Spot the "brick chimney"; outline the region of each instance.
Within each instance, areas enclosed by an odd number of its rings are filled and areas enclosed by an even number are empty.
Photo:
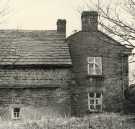
[[[81,18],[82,22],[82,31],[87,31],[85,32],[90,31],[97,31],[98,27],[98,12],[96,11],[86,11],[82,12]]]
[[[66,20],[64,19],[58,19],[57,22],[57,32],[66,33]]]

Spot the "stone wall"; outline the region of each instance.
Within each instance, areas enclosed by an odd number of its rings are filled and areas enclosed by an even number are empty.
[[[57,69],[35,70],[21,70],[21,72],[18,70],[5,70],[7,74],[2,76],[4,76],[8,75],[9,76],[8,81],[9,79],[8,83],[10,87],[6,84],[4,88],[1,84],[0,91],[0,116],[2,120],[11,120],[12,118],[12,112],[13,108],[18,107],[22,110],[20,112],[21,118],[19,119],[23,120],[32,119],[42,119],[43,117],[52,116],[61,116],[70,115],[70,109],[71,111],[70,102],[70,85],[69,81],[71,81],[71,76],[70,69],[62,68],[61,69]],[[10,80],[10,78],[14,78],[14,76],[18,76],[18,80]],[[41,80],[34,77],[41,76],[39,77],[43,79]],[[0,73],[5,72],[1,68],[0,72],[1,71]],[[20,81],[22,84],[22,80],[23,82],[23,85],[20,85]],[[30,80],[30,83],[26,83]],[[39,81],[36,84],[35,81]],[[5,77],[3,83],[7,83],[4,81]],[[24,80],[21,78],[26,78]],[[40,85],[41,83],[42,81],[42,86]],[[27,85],[30,84],[32,85]]]
[[[72,70],[74,74],[76,82],[76,85],[74,89],[73,87],[74,94],[76,94],[76,98],[75,99],[73,94],[72,110],[72,114],[82,115],[88,113],[88,92],[93,91],[99,91],[103,93],[103,111],[115,112],[120,111],[122,110],[123,106],[123,87],[127,87],[128,81],[128,62],[127,58],[123,58],[124,60],[123,62],[122,59],[122,52],[129,51],[128,49],[118,43],[102,33],[97,31],[98,32],[79,32],[75,34],[68,38],[67,42],[69,43],[72,61],[73,65],[73,69]],[[87,67],[87,57],[94,57],[97,56],[102,57],[102,69],[103,73],[101,77],[88,76]],[[123,72],[123,65],[125,70]],[[123,81],[125,78],[126,82]]]
[[[21,114],[20,112],[21,118],[21,120],[34,119],[41,119],[42,117],[53,116],[61,116],[70,115],[70,97],[67,89],[63,89],[59,88],[55,89],[48,89],[42,88],[40,89],[1,89],[0,92],[0,116],[2,120],[11,120],[12,108],[19,107],[21,110]]]
[[[69,80],[70,80],[71,76],[69,75],[71,74],[68,68],[46,68],[42,69],[34,68],[17,68],[13,69],[12,68],[8,69],[0,69],[0,87],[16,87],[14,86],[21,87],[30,87],[30,86],[34,87],[43,86],[43,87],[50,86],[48,87],[52,86],[53,87],[61,85],[67,85]]]

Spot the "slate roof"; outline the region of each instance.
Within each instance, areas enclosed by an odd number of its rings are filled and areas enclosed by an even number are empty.
[[[0,65],[29,65],[36,64],[41,65],[39,64],[54,65],[71,65],[71,59],[69,51],[68,45],[69,44],[65,43],[65,36],[63,33],[59,33],[55,30],[50,30],[46,31],[42,30],[0,30]]]

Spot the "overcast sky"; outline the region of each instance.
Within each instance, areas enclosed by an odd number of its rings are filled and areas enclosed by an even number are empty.
[[[84,10],[88,9],[86,4],[88,3],[91,4],[93,0],[13,0],[9,0],[8,7],[8,8],[10,11],[9,15],[8,16],[4,21],[3,24],[0,24],[0,28],[17,29],[56,29],[56,22],[58,18],[66,19],[67,21],[67,31],[68,35],[74,31],[72,30],[80,30],[81,23],[80,18],[80,12],[79,14],[78,10]],[[1,1],[3,1],[0,4],[0,8],[4,7],[5,5],[5,1],[8,1],[6,0],[0,0]],[[109,2],[110,3],[115,0],[100,0],[98,1],[105,3]],[[98,0],[94,0],[96,3]],[[118,1],[120,0],[116,0]]]

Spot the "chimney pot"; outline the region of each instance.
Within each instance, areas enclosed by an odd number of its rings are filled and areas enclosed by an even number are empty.
[[[67,33],[66,32],[66,20],[64,19],[58,19],[57,22],[57,32]]]
[[[81,16],[82,24],[82,31],[97,31],[98,27],[98,12],[96,11],[85,11],[81,13],[83,14]]]

